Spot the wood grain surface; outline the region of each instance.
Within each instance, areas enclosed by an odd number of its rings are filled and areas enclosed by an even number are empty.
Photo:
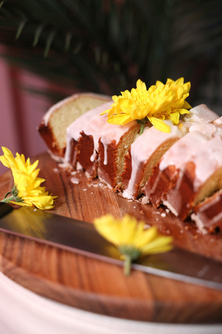
[[[129,277],[124,277],[122,267],[104,262],[29,240],[0,233],[0,270],[11,279],[30,290],[40,295],[70,306],[104,315],[135,320],[171,323],[222,323],[222,292],[202,287],[152,275],[133,270]],[[126,212],[133,215],[138,219],[143,219],[149,224],[155,224],[163,234],[173,235],[175,245],[188,250],[222,262],[222,235],[201,235],[190,222],[183,223],[163,208],[155,210],[149,205],[144,205],[137,201],[128,201],[107,187],[99,187],[97,183],[91,184],[81,171],[76,176],[61,167],[46,153],[39,156],[40,176],[46,179],[45,184],[48,191],[58,196],[55,202],[55,207],[52,212],[65,216],[92,222],[94,218],[109,213],[119,218]],[[13,183],[10,171],[0,176],[0,199],[11,189]],[[73,177],[79,179],[79,184],[75,184],[70,181]]]

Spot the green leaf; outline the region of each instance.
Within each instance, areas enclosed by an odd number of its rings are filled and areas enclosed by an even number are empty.
[[[18,27],[15,39],[18,39],[20,36],[27,22],[27,19],[25,19],[21,21]]]
[[[55,37],[56,33],[56,30],[52,30],[49,35],[47,39],[47,40],[44,52],[44,57],[47,57],[51,46],[52,42]]]
[[[34,47],[36,46],[39,40],[41,34],[45,26],[43,25],[45,24],[41,24],[41,25],[38,26],[40,27],[37,27],[34,37],[33,46]]]

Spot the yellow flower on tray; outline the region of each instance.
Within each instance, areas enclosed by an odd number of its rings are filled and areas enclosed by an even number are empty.
[[[172,243],[172,237],[168,236],[164,236],[160,234],[155,226],[150,227],[149,229],[145,229],[145,223],[142,221],[137,221],[135,217],[125,214],[122,219],[115,219],[112,215],[108,214],[94,220],[94,224],[97,231],[105,238],[110,242],[117,246],[123,260],[125,261],[124,266],[124,272],[127,276],[130,272],[131,262],[137,259],[142,255],[146,255],[164,252],[171,250],[172,248],[171,241]]]
[[[179,124],[179,119],[181,114],[186,114],[191,107],[185,100],[189,95],[191,85],[190,82],[184,83],[184,77],[174,81],[168,78],[165,86],[162,82],[158,81],[147,90],[146,84],[140,80],[137,81],[136,88],[133,88],[130,93],[128,90],[121,92],[121,95],[112,97],[114,102],[109,110],[102,113],[103,114],[108,113],[108,123],[123,125],[133,120],[137,120],[141,125],[141,132],[142,134],[145,124],[149,121],[152,123],[154,127],[163,132],[170,132],[170,126],[165,123],[164,120],[171,120],[173,124]]]
[[[34,206],[42,210],[46,209],[47,210],[53,208],[53,204],[55,196],[51,196],[45,191],[45,187],[40,186],[45,180],[38,177],[39,169],[36,169],[39,161],[35,161],[32,165],[29,158],[25,162],[25,158],[23,154],[21,155],[17,153],[15,158],[10,150],[3,146],[2,148],[4,155],[0,156],[0,160],[3,165],[11,169],[14,181],[14,185],[12,191],[8,193],[2,201],[3,202],[16,202],[16,204],[23,206]]]

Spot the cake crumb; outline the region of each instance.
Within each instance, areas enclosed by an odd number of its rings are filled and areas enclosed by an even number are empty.
[[[161,217],[166,217],[166,213],[161,213]]]
[[[145,196],[144,196],[141,201],[142,204],[148,204],[149,202],[148,198]]]
[[[75,184],[79,184],[79,179],[74,177],[72,177],[71,180],[72,183]]]
[[[87,191],[87,188],[85,188],[81,190],[86,191]]]
[[[59,173],[61,171],[57,168],[53,168],[53,171],[57,173]]]
[[[73,171],[69,174],[74,175],[75,175],[79,173],[79,171]]]

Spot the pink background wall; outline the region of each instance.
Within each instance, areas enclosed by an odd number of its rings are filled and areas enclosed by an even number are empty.
[[[36,129],[41,120],[42,117],[48,109],[50,105],[50,102],[40,97],[37,97],[21,89],[19,86],[37,86],[42,88],[47,87],[48,84],[42,80],[23,71],[15,70],[0,59],[0,156],[2,153],[1,147],[5,146],[11,150],[14,155],[17,152],[21,154],[22,153],[27,157],[34,156],[42,152],[47,150],[46,146],[40,137]],[[7,170],[0,162],[0,174]]]

